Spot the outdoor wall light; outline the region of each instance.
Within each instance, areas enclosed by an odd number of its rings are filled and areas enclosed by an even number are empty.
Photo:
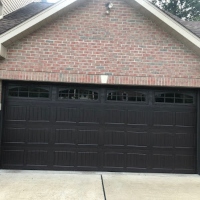
[[[106,13],[106,14],[110,14],[110,11],[113,7],[113,3],[108,2],[108,3],[105,4],[106,8],[107,8]]]

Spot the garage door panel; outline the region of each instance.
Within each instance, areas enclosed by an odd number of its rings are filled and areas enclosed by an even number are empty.
[[[125,131],[110,130],[106,130],[104,133],[104,140],[103,142],[104,146],[114,147],[118,146],[122,146],[120,147],[126,146],[126,135]]]
[[[26,160],[25,162],[27,166],[47,166],[48,164],[48,151],[46,150],[27,150],[26,155]]]
[[[105,112],[104,117],[105,115],[105,123],[108,124],[125,124],[127,120],[126,119],[126,111],[121,109],[106,109]]]
[[[175,154],[182,155],[197,155],[195,154],[197,150],[196,147],[192,148],[186,148],[188,147],[185,148],[181,147],[183,148],[176,147],[172,150],[174,151],[174,156]]]
[[[5,133],[2,138],[2,143],[5,144],[11,144],[18,145],[16,144],[23,145],[26,141],[26,137],[25,139],[26,133],[26,129],[24,128],[10,127],[12,128],[5,128],[4,133],[5,131]]]
[[[122,152],[112,151],[114,152],[104,152],[103,161],[103,167],[104,169],[107,168],[115,170],[121,168],[121,169],[125,168],[126,158],[125,156],[126,154]]]
[[[153,116],[153,125],[156,126],[173,126],[174,124],[175,113],[171,111],[154,111]]]
[[[152,138],[152,146],[155,148],[173,148],[174,146],[174,134],[170,132],[165,132],[163,129],[163,131],[155,133],[153,133]]]
[[[140,153],[134,152],[136,153],[127,153],[126,166],[129,170],[136,170],[140,169],[143,170],[147,170],[148,168],[149,163],[148,165],[149,158],[148,160],[149,155],[146,153]]]
[[[11,106],[5,107],[5,121],[13,121],[11,122],[18,121],[26,121],[27,119],[27,107],[25,106],[13,105],[9,105]]]
[[[196,171],[193,169],[196,169],[196,157],[192,155],[181,155],[183,154],[179,155],[177,155],[179,154],[175,155],[175,170],[189,170]]]
[[[45,145],[49,144],[50,138],[50,130],[46,128],[34,128],[32,129],[28,129],[28,138],[27,143],[30,144],[36,144],[34,145],[41,144]]]
[[[127,124],[130,125],[138,125],[147,126],[149,122],[149,111],[146,111],[148,110],[144,107],[145,108],[140,108],[144,111],[132,110],[128,110],[128,119]]]
[[[75,123],[77,122],[77,108],[73,107],[67,107],[69,108],[63,107],[57,107],[56,110],[55,118],[55,122],[60,122]]]
[[[149,137],[149,133],[141,131],[128,131],[127,134],[127,146],[130,147],[146,148],[149,146],[149,141],[150,143]]]
[[[94,151],[88,150],[90,151],[82,151],[77,153],[77,167],[80,168],[92,168],[97,169],[100,164],[99,165],[99,160],[98,151]]]
[[[74,151],[54,151],[53,155],[54,153],[53,166],[56,167],[75,167],[76,165],[76,152]]]
[[[53,140],[55,145],[76,145],[76,136],[77,138],[76,130],[74,129],[56,129],[55,132],[55,139]]]
[[[175,147],[182,148],[194,148],[196,145],[196,137],[192,134],[189,132],[178,132],[180,133],[176,133],[175,136],[174,140],[175,144]]]
[[[166,170],[173,170],[174,168],[174,158],[173,154],[163,153],[164,154],[157,153],[159,154],[153,154],[152,157],[152,167],[155,171],[155,169]]]
[[[196,125],[196,113],[182,112],[176,112],[176,126],[191,127],[195,127]]]
[[[50,121],[50,117],[51,107],[49,106],[45,106],[41,105],[43,106],[30,106],[29,111],[29,118],[27,118],[31,121],[37,121],[41,122],[45,121],[48,122]]]
[[[78,134],[77,139],[77,145],[84,146],[98,146],[100,142],[100,134],[99,130],[91,130],[85,129],[87,130],[82,129],[80,131],[79,129],[77,136]]]
[[[86,107],[84,108],[80,108],[79,113],[79,118],[78,116],[79,121],[77,122],[82,123],[92,123],[99,124],[100,120],[100,110],[96,107],[92,108],[90,107]]]
[[[9,148],[9,150],[3,149],[2,150],[2,166],[21,166],[21,168],[24,164],[24,157],[25,153],[24,153],[25,151],[21,149],[20,151],[20,149],[16,150],[18,149],[13,149]]]

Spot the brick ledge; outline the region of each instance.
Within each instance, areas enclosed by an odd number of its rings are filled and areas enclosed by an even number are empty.
[[[0,79],[3,80],[15,80],[36,81],[46,82],[75,83],[100,84],[102,84],[101,81],[100,75],[96,75],[74,74],[64,74],[58,73],[36,72],[31,72],[13,71],[1,70],[0,73]],[[108,80],[107,84],[127,85],[146,86],[153,86],[184,87],[193,87],[195,88],[200,87],[200,79],[177,78],[171,77],[141,77],[121,76],[108,76]]]

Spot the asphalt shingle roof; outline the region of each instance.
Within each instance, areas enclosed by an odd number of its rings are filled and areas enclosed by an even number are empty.
[[[41,12],[54,4],[51,3],[35,2],[29,4],[28,5],[17,10],[5,16],[4,17],[4,18],[0,20],[0,34],[1,34],[11,29],[27,20],[37,14]]]
[[[192,22],[183,21],[181,24],[187,28],[192,32],[199,37],[200,37],[200,21],[190,21]]]
[[[199,37],[200,37],[200,21],[185,21],[170,13],[166,11],[164,11],[164,12],[176,21],[182,25],[193,33]]]

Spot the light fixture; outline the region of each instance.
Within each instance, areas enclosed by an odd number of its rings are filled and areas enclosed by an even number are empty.
[[[106,13],[106,14],[110,14],[110,11],[113,7],[113,3],[108,2],[108,3],[105,4],[106,8],[107,8]]]

